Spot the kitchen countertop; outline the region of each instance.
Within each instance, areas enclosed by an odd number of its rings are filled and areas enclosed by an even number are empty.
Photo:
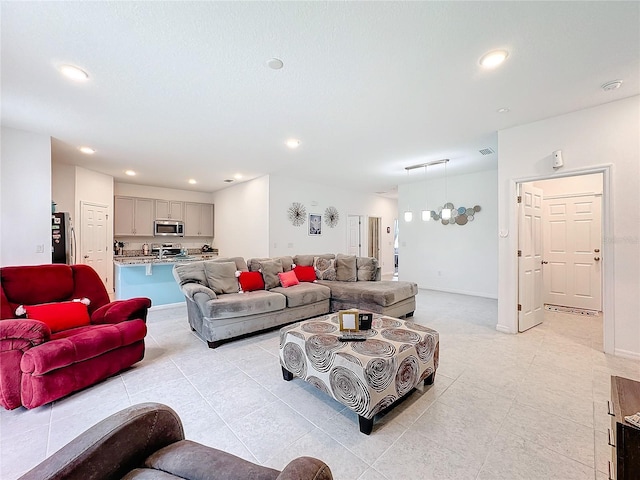
[[[113,259],[115,265],[125,266],[149,264],[170,264],[191,262],[211,259],[216,257],[219,255],[211,254],[193,254],[195,255],[179,256],[181,255],[171,256],[166,256],[161,260],[154,256],[150,255],[144,256],[114,256]]]

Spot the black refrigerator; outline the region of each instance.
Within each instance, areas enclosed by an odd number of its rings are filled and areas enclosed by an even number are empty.
[[[52,263],[56,263],[71,264],[75,263],[74,258],[74,233],[69,212],[52,213],[51,219],[52,243]]]

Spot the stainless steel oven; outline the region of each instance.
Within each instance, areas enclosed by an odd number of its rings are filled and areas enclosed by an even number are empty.
[[[164,220],[155,220],[154,223],[154,236],[171,236],[184,237],[184,223],[180,221]]]

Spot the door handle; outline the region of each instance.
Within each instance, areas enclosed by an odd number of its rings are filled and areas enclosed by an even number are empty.
[[[600,249],[596,249],[598,248],[594,249],[594,253],[599,253],[600,251]]]
[[[541,261],[542,264],[548,264],[548,261],[543,261],[545,260]]]
[[[82,258],[88,259],[89,257],[89,255],[86,255]]]
[[[596,261],[599,261],[600,259],[600,257],[594,257],[595,262]]]

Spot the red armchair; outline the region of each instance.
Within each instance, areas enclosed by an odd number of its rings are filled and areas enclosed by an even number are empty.
[[[52,265],[1,267],[0,275],[0,405],[6,409],[14,409],[20,406],[35,408],[93,384],[115,374],[144,358],[147,310],[152,305],[148,297],[110,302],[106,289],[96,272],[89,265]],[[68,301],[81,298],[89,298],[88,311],[91,324],[53,332],[47,324],[34,318],[26,319],[16,318],[16,307]]]

